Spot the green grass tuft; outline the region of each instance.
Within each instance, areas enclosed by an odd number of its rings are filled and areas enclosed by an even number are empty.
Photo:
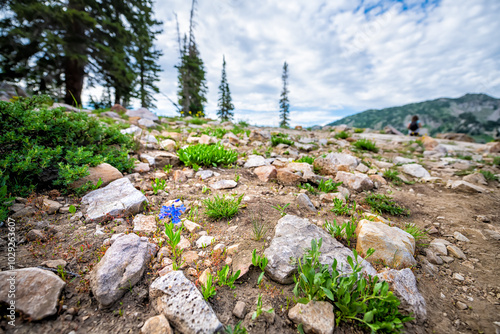
[[[376,143],[370,140],[363,138],[362,138],[353,143],[353,146],[357,148],[365,151],[369,151],[377,153],[380,150],[376,147]]]
[[[181,149],[177,152],[180,160],[187,166],[205,166],[209,167],[216,166],[227,166],[233,164],[238,159],[238,154],[235,150],[225,149],[219,142],[215,145],[198,144],[196,145],[190,146],[184,149]]]
[[[365,200],[368,205],[375,211],[381,213],[387,213],[393,215],[404,215],[408,216],[410,214],[409,210],[400,206],[392,200],[392,198],[386,195],[380,194],[375,194],[371,193],[373,194],[368,195]]]
[[[203,201],[205,209],[205,214],[210,217],[217,220],[224,218],[231,218],[238,213],[239,208],[244,195],[238,197],[232,198],[227,198],[224,196],[220,197],[216,195],[211,199],[207,199]]]

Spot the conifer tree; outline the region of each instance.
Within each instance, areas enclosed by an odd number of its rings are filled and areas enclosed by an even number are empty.
[[[282,82],[283,80],[283,89],[281,94],[281,98],[279,102],[280,110],[280,127],[289,127],[289,105],[288,92],[289,94],[288,87],[288,65],[285,60],[283,67]]]
[[[219,97],[218,104],[219,110],[218,108],[217,114],[222,121],[226,121],[231,120],[234,116],[233,109],[234,111],[234,105],[232,104],[232,100],[226,74],[226,65],[225,56],[223,56],[223,65],[222,69],[221,82],[219,86]]]
[[[204,64],[200,56],[195,40],[193,31],[194,29],[194,16],[196,5],[196,0],[193,0],[190,17],[189,39],[185,34],[182,48],[180,44],[180,35],[179,38],[179,48],[181,61],[179,65],[175,66],[178,70],[179,89],[178,91],[179,103],[182,107],[181,116],[193,116],[204,117],[204,105],[207,101],[206,96],[207,91],[206,80],[206,73],[204,68]]]

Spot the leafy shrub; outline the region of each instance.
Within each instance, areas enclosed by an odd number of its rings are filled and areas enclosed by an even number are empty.
[[[372,193],[367,196],[365,200],[370,207],[377,212],[382,213],[387,213],[393,215],[408,215],[410,214],[409,210],[400,206],[392,200],[392,198],[386,195],[380,194],[374,194]]]
[[[51,188],[69,189],[71,183],[84,176],[88,175],[88,168],[106,162],[123,172],[128,171],[134,166],[133,160],[128,159],[128,153],[136,145],[130,136],[122,134],[116,126],[103,124],[97,119],[89,116],[84,112],[64,112],[63,108],[47,109],[47,104],[51,100],[46,96],[37,96],[29,99],[20,99],[13,103],[0,101],[0,126],[2,130],[0,136],[0,179],[6,179],[6,185],[10,192],[16,195],[25,196],[33,191]]]
[[[354,128],[354,133],[363,133],[365,129],[363,128]]]
[[[224,148],[220,142],[214,145],[199,144],[187,147],[188,148],[178,150],[179,159],[187,166],[202,165],[209,167],[216,166],[226,166],[235,162],[238,158],[238,154],[236,151]]]
[[[210,217],[215,219],[230,218],[237,214],[242,200],[244,195],[234,198],[227,198],[224,196],[220,197],[216,195],[211,199],[207,199],[203,201],[205,208],[205,213]]]
[[[377,153],[379,149],[376,147],[376,143],[370,140],[363,138],[362,138],[353,143],[353,146],[357,148],[362,150],[369,151]]]
[[[357,251],[353,250],[354,259],[349,256],[347,261],[353,272],[347,275],[337,270],[337,260],[335,259],[330,267],[319,262],[322,239],[317,240],[312,239],[311,244],[311,249],[306,251],[302,259],[298,259],[298,275],[294,276],[295,286],[293,291],[296,297],[304,296],[297,301],[305,304],[313,300],[321,301],[328,300],[333,303],[337,325],[342,321],[347,322],[355,322],[364,327],[368,327],[373,332],[381,331],[398,332],[402,330],[404,322],[414,320],[410,317],[402,315],[398,309],[400,302],[389,289],[388,283],[384,281],[379,282],[377,277],[361,275],[362,267],[359,262]],[[371,249],[366,253],[369,257],[375,250]]]
[[[495,174],[490,171],[482,170],[480,170],[480,173],[483,174],[483,175],[487,181],[493,181],[498,180],[498,178]]]
[[[313,164],[315,159],[314,157],[304,156],[294,162],[301,163],[308,163],[312,165]]]
[[[318,185],[318,190],[322,192],[327,193],[336,192],[338,187],[338,186],[342,185],[342,182],[335,183],[333,180],[329,179],[327,180],[321,180],[319,184]]]
[[[208,128],[201,132],[204,134],[211,136],[213,136],[219,139],[222,139],[224,135],[228,132],[226,129],[222,128]]]
[[[271,142],[272,146],[276,146],[280,144],[285,144],[291,146],[295,145],[294,144],[294,142],[286,138],[288,136],[285,134],[278,134],[276,135],[272,135],[271,138]]]
[[[334,138],[339,139],[346,139],[350,137],[349,133],[348,133],[344,131],[340,131],[340,132],[334,135]]]
[[[8,208],[12,203],[14,199],[14,197],[9,197],[7,191],[7,186],[5,180],[0,180],[0,222],[2,222],[6,221],[9,212]]]

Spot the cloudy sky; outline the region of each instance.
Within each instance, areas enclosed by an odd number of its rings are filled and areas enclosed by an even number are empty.
[[[207,73],[208,94],[207,115],[215,118],[223,54],[226,58],[228,79],[235,108],[235,119],[261,125],[277,125],[279,121],[279,97],[282,87],[281,75],[284,60],[289,64],[289,84],[292,125],[322,125],[348,115],[372,108],[382,108],[442,97],[458,97],[469,92],[481,92],[500,98],[500,0],[445,0],[441,1],[407,0],[403,1],[307,0],[272,0],[262,1],[226,0],[198,0],[195,36]],[[176,100],[178,51],[175,12],[178,16],[181,33],[188,32],[191,0],[157,0],[155,14],[163,23],[163,32],[158,39],[158,47],[164,54],[160,61],[163,69],[159,86],[163,95],[158,95],[158,114],[175,115],[175,109],[165,96]]]

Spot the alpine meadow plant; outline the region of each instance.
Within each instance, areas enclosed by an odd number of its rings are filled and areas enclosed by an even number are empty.
[[[265,270],[266,267],[268,263],[268,260],[264,253],[262,256],[256,254],[256,250],[254,249],[252,253],[252,263],[255,267],[259,267],[260,268],[262,272],[259,276],[257,284],[260,284],[264,276]]]
[[[209,198],[204,200],[203,203],[205,207],[205,214],[211,218],[218,220],[224,218],[231,218],[238,213],[238,211],[241,206],[241,202],[243,198],[244,194],[238,197],[228,198],[224,195],[220,198],[217,194],[211,199]]]
[[[21,98],[13,102],[0,101],[0,160],[0,180],[4,180],[9,193],[18,196],[26,196],[35,191],[58,188],[64,191],[72,191],[71,184],[75,181],[89,174],[88,168],[93,167],[105,162],[110,164],[122,172],[128,172],[134,167],[134,161],[128,158],[128,154],[136,145],[131,136],[122,134],[117,126],[104,124],[94,117],[90,117],[84,112],[67,112],[62,108],[47,109],[51,102],[50,98],[46,96],[35,96],[31,98]]]
[[[400,206],[395,202],[389,196],[382,194],[372,194],[374,193],[368,195],[365,199],[366,203],[375,211],[381,213],[387,213],[393,215],[403,215],[407,216],[410,214],[409,210]]]
[[[205,300],[207,300],[211,297],[216,295],[216,290],[214,286],[213,288],[213,278],[211,273],[208,273],[207,278],[207,280],[205,284],[201,284],[202,293]]]
[[[362,138],[353,143],[353,146],[361,150],[375,152],[373,153],[377,153],[380,150],[376,147],[376,143],[375,142],[368,139]]]
[[[229,149],[225,149],[220,142],[214,145],[200,144],[193,145],[186,148],[178,150],[177,153],[180,160],[187,166],[204,166],[209,167],[228,166],[236,162],[238,155],[237,151]]]

